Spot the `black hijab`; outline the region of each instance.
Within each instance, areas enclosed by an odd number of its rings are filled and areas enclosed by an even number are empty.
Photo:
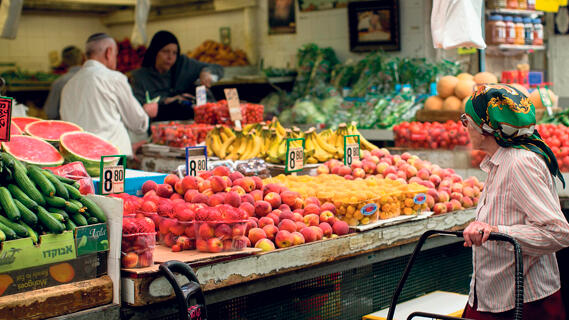
[[[142,64],[142,67],[147,67],[154,68],[157,54],[162,48],[169,44],[175,43],[178,48],[178,54],[176,62],[177,64],[179,59],[180,53],[180,48],[179,43],[176,37],[171,33],[163,30],[158,32],[154,35],[146,52],[145,53]]]

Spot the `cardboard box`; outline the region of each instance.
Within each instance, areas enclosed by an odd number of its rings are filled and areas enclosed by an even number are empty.
[[[86,280],[94,279],[107,274],[107,264],[108,252],[104,251],[81,256],[72,260],[48,264],[22,269],[13,270],[0,274],[0,296],[5,296],[59,285]]]
[[[108,229],[106,224],[97,224],[81,227],[75,228],[75,241],[77,253],[77,257],[84,255],[109,250],[109,244]]]
[[[125,169],[125,188],[124,192],[129,194],[138,196],[142,196],[141,189],[145,181],[152,180],[158,184],[162,184],[167,174],[162,173],[148,172],[137,170],[129,169]],[[96,178],[92,178],[94,183],[95,191],[98,195],[100,192],[100,180],[97,176]]]

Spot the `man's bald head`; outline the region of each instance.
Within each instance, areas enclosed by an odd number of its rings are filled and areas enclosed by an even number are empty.
[[[86,43],[86,55],[88,59],[96,60],[106,65],[109,69],[116,70],[116,56],[118,52],[117,46],[115,40],[106,33],[96,33],[89,37]]]

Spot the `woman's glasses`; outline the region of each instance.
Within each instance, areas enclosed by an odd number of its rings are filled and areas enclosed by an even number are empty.
[[[462,114],[460,117],[461,122],[464,127],[466,128],[468,125],[468,119],[466,114]]]

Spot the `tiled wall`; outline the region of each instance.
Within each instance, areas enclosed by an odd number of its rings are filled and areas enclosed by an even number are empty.
[[[231,27],[231,35],[232,47],[244,49],[245,33],[243,26],[244,18],[243,10],[236,11],[223,12],[205,16],[200,16],[159,21],[152,21],[147,24],[148,43],[156,32],[162,30],[166,30],[175,34],[180,44],[182,52],[185,53],[194,49],[204,41],[209,39],[219,41],[219,27]],[[110,31],[111,35],[118,39],[122,39],[126,37],[130,37],[132,32],[132,24],[125,25],[111,26]]]
[[[18,66],[24,69],[34,71],[50,71],[48,53],[55,49],[59,54],[63,48],[69,45],[75,45],[84,49],[84,44],[89,35],[96,32],[108,32],[107,28],[102,25],[98,17],[94,16],[76,15],[78,14],[71,15],[27,14],[23,13],[21,17],[17,36],[15,40],[0,39],[0,62],[16,62]]]

